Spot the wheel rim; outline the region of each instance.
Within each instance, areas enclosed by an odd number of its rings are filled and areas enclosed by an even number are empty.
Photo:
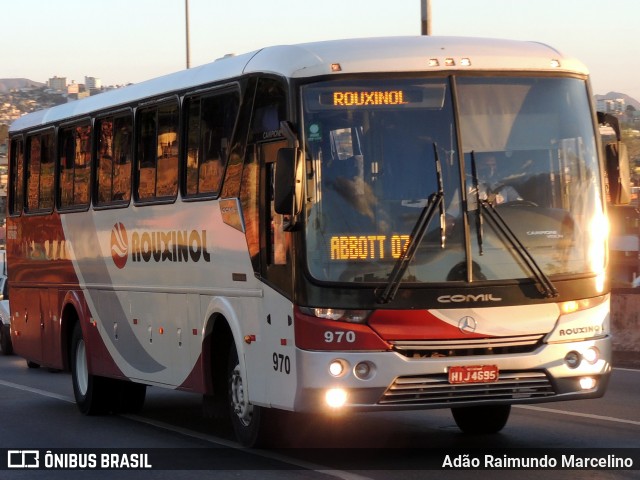
[[[87,394],[88,388],[88,369],[86,357],[86,349],[84,341],[80,339],[77,344],[76,350],[75,363],[76,380],[79,391],[83,396]]]
[[[236,365],[231,374],[230,383],[231,407],[241,423],[245,426],[249,426],[251,422],[253,413],[253,406],[248,403],[245,393],[239,365]]]

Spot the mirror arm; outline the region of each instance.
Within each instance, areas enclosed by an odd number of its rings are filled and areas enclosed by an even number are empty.
[[[282,134],[290,143],[295,149],[299,149],[300,144],[299,140],[297,136],[293,130],[291,123],[284,120],[280,122],[280,129]]]

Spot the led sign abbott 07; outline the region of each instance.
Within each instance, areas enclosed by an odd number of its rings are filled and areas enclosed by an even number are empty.
[[[330,251],[330,256],[331,260],[360,260],[383,259],[389,255],[395,259],[399,258],[409,245],[410,235],[392,235],[391,237],[384,235],[369,235],[353,236],[355,235],[331,236]]]
[[[337,91],[333,92],[333,106],[365,106],[388,105],[401,105],[409,103],[405,99],[405,93],[401,90],[386,90],[382,91]]]

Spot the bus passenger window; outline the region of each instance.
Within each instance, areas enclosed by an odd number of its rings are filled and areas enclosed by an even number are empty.
[[[157,148],[158,156],[156,177],[157,181],[155,197],[175,197],[177,193],[178,177],[178,108],[176,104],[172,104],[158,108],[158,117]]]
[[[98,133],[97,148],[97,163],[96,167],[97,171],[96,179],[97,183],[97,195],[96,204],[100,204],[110,203],[112,199],[112,183],[113,161],[113,118],[103,119],[96,122],[96,128]]]
[[[40,176],[39,201],[39,208],[51,211],[54,204],[54,180],[55,158],[53,147],[53,134],[47,134],[42,136],[43,137],[42,146],[42,152],[40,160],[41,171]]]
[[[189,99],[188,118],[188,136],[186,178],[186,195],[214,194],[219,191],[229,153],[229,146],[239,107],[239,95],[236,91],[200,98]]]
[[[11,141],[10,172],[11,172],[10,193],[10,200],[9,209],[11,215],[20,215],[23,209],[24,203],[24,148],[22,139]]]
[[[137,124],[138,135],[137,140],[137,194],[139,199],[145,199],[152,198],[155,194],[156,170],[157,166],[156,127],[156,109],[140,112]]]
[[[142,110],[138,118],[137,157],[137,194],[139,200],[148,200],[156,198],[168,198],[175,197],[177,193],[178,167],[178,106],[174,103],[158,107],[154,107]]]
[[[53,147],[53,133],[46,133],[30,136],[27,141],[27,151],[28,155],[27,162],[27,210],[32,212],[40,210],[49,211],[53,208],[54,188],[54,155],[52,151]]]
[[[111,203],[129,202],[131,191],[130,181],[131,177],[132,119],[130,115],[105,118],[97,121],[96,128],[98,133],[97,160],[97,204],[101,205]]]
[[[131,175],[132,153],[132,120],[131,116],[115,117],[113,129],[113,158],[112,185],[112,200],[128,202],[131,196]]]
[[[91,144],[91,127],[86,125],[61,129],[59,141],[59,157],[60,161],[59,180],[59,207],[64,207],[88,205],[89,200]]]
[[[189,99],[187,102],[187,139],[186,172],[186,190],[185,195],[194,195],[198,194],[198,175],[200,160],[200,106],[201,102],[200,99]]]

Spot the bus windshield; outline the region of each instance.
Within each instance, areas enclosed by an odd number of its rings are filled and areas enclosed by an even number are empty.
[[[386,283],[396,263],[411,241],[411,235],[431,197],[441,192],[443,201],[430,222],[402,278],[403,283],[523,279],[536,276],[532,264],[546,276],[598,274],[604,269],[606,229],[594,127],[586,82],[577,78],[467,76],[463,77],[338,80],[305,85],[302,90],[306,163],[306,242],[309,273],[317,280],[335,282]]]

